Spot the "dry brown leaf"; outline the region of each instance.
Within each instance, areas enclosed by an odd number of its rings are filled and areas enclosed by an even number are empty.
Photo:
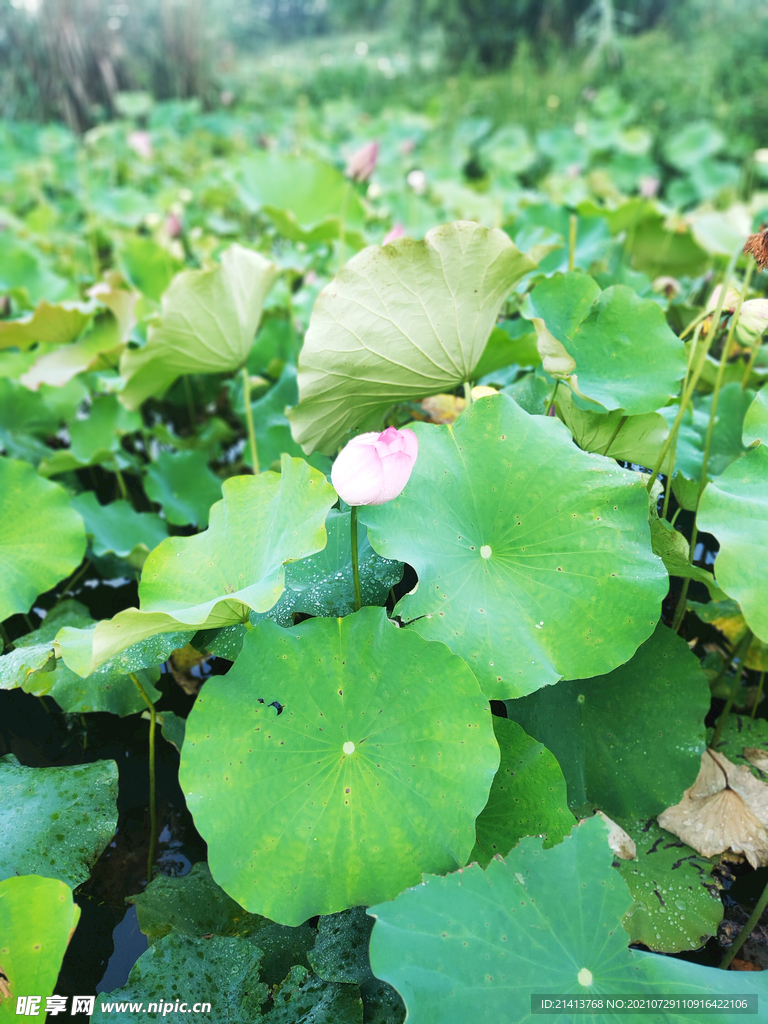
[[[764,748],[743,748],[743,755],[749,760],[752,765],[762,771],[768,772],[768,752]]]
[[[731,962],[729,969],[737,971],[761,971],[764,969],[753,963],[735,958]]]
[[[174,679],[186,693],[193,696],[198,693],[204,680],[202,676],[193,674],[192,670],[204,661],[208,655],[201,653],[189,644],[183,648],[173,651],[169,657],[169,666]]]
[[[696,781],[684,794],[680,803],[664,811],[658,818],[659,825],[672,833],[705,857],[717,855],[729,850],[744,854],[754,868],[768,864],[768,786],[756,779],[747,766],[736,766],[723,755],[707,750],[702,756],[702,765]]]
[[[0,1001],[11,998],[11,991],[8,978],[3,969],[0,965]]]
[[[598,810],[597,813],[609,828],[608,839],[609,848],[620,858],[624,860],[631,860],[636,859],[637,855],[636,843],[625,830],[601,811]]]

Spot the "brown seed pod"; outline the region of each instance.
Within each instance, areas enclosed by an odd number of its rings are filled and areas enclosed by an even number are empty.
[[[768,230],[761,230],[760,232],[749,236],[744,247],[744,252],[751,254],[754,258],[758,266],[763,269],[768,269]]]

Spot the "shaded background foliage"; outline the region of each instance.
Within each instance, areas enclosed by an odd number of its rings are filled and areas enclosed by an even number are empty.
[[[516,121],[546,118],[545,99],[555,93],[564,117],[586,87],[598,88],[608,80],[640,107],[646,120],[670,128],[693,117],[713,117],[733,133],[749,133],[752,142],[768,125],[768,8],[754,0],[360,0],[129,0],[0,0],[0,116],[42,121],[58,118],[81,131],[115,115],[118,91],[149,91],[157,99],[198,97],[207,109],[243,96],[265,103],[275,95],[275,78],[282,92],[319,103],[351,91],[366,104],[380,107],[392,99],[417,105],[426,84],[447,75],[456,76],[473,93],[497,121],[508,119],[512,106]],[[356,34],[371,59],[345,63],[321,52],[325,42],[341,33]],[[276,46],[298,45],[300,58],[287,76],[279,60],[263,63]],[[514,91],[518,77],[527,80],[524,98]]]

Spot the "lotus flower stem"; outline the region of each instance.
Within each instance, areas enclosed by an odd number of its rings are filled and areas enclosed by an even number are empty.
[[[756,711],[758,706],[761,701],[763,692],[765,677],[765,671],[761,671],[757,691],[750,716],[753,720],[756,716]]]
[[[156,709],[137,677],[134,673],[129,673],[130,677],[149,710],[150,716],[149,739],[149,784],[150,838],[147,865],[147,885],[152,881],[154,859],[157,842],[156,787],[155,749]]]
[[[117,456],[113,453],[112,461],[118,485],[119,493],[122,500],[128,501],[128,493],[124,478],[121,471],[117,460]]]
[[[768,903],[768,883],[764,889],[748,920],[731,946],[719,964],[719,968],[726,971],[746,940],[751,935]]]
[[[714,733],[709,748],[714,748],[719,741],[725,724],[730,713],[739,691],[744,664],[744,660],[751,644],[753,637],[751,629],[747,628],[733,651],[731,658],[726,660],[718,676],[713,684],[713,690],[725,674],[727,668],[735,662],[739,662],[728,699],[722,712],[716,721]]]
[[[250,377],[247,369],[244,365],[242,369],[244,399],[246,420],[248,432],[250,450],[253,466],[253,471],[254,475],[258,475],[260,471],[258,456],[258,452],[253,420],[250,397],[251,392]]]
[[[473,403],[471,384],[467,381],[463,382],[463,387],[465,403],[467,406]]]
[[[725,298],[738,254],[734,254],[726,270],[715,313],[712,320],[712,329],[708,335],[709,345],[702,346],[699,359],[694,368],[689,381],[683,389],[677,415],[672,428],[662,447],[660,454],[647,483],[647,490],[650,495],[654,483],[657,478],[672,441],[677,436],[683,416],[692,396],[704,366],[708,350],[716,335],[716,326],[720,321]]]
[[[355,611],[359,611],[362,606],[362,601],[359,568],[358,531],[357,510],[357,506],[351,506],[350,521],[351,553],[353,575],[354,595]]]
[[[707,484],[707,471],[713,433],[725,367],[729,358],[735,331],[743,303],[748,291],[755,263],[750,263],[747,269],[739,296],[737,305],[730,322],[728,331],[721,355],[711,401],[710,412],[702,459],[701,474],[694,513],[689,555],[689,563],[693,562],[698,533],[696,518],[700,501]],[[675,631],[679,629],[685,612],[689,583],[689,579],[684,579],[672,626]],[[717,314],[713,322],[713,335],[715,326],[719,321],[719,317],[722,306],[722,301],[727,290],[727,282],[724,282],[720,295]],[[667,487],[671,484],[668,478]]]
[[[621,430],[627,421],[627,415],[621,416],[615,429],[601,455],[606,456],[616,439]]]
[[[560,382],[559,378],[556,380],[545,411],[545,415],[548,416],[550,415],[550,411],[554,405],[557,392]]]

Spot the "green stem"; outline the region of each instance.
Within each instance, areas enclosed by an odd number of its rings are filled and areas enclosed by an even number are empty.
[[[241,370],[243,381],[245,411],[248,433],[250,450],[253,466],[253,471],[254,475],[258,475],[260,471],[258,456],[258,452],[253,420],[250,397],[251,392],[250,377],[245,366]]]
[[[697,515],[701,498],[708,482],[707,473],[714,427],[725,368],[729,357],[735,331],[739,318],[743,302],[748,290],[755,263],[749,263],[737,305],[731,320],[721,355],[711,401],[710,412],[702,459],[701,474],[694,512],[689,554],[689,563],[693,563],[696,543],[698,534]],[[685,578],[676,609],[672,628],[677,631],[681,625],[685,610],[690,580]],[[718,306],[720,312],[727,284],[723,285]],[[713,322],[713,332],[719,320],[719,314]]]
[[[117,456],[113,454],[112,460],[117,480],[120,496],[123,500],[128,501],[128,491],[121,471],[117,460]]]
[[[466,380],[463,384],[464,397],[466,405],[472,404],[473,400],[472,395],[472,391],[470,383]]]
[[[553,389],[551,394],[545,411],[545,415],[548,416],[554,404],[558,388],[560,383],[560,379],[556,379]]]
[[[147,866],[147,885],[152,881],[153,867],[157,838],[156,791],[155,742],[156,720],[156,709],[139,680],[134,673],[129,673],[130,677],[148,708],[150,713],[149,744],[149,780],[150,790],[149,794],[150,816],[150,839]]]
[[[340,214],[339,237],[339,273],[345,265],[345,249],[346,221],[350,195],[354,188],[354,184],[351,178],[344,193]]]
[[[648,480],[647,491],[650,493],[672,442],[677,436],[684,413],[691,399],[706,361],[706,357],[716,335],[726,294],[738,254],[732,257],[725,274],[716,310],[712,320],[712,326],[707,336],[709,340],[709,345],[702,345],[698,360],[695,365],[687,385],[683,390],[679,408],[672,429],[664,443],[656,464]]]
[[[756,341],[752,348],[748,362],[741,383],[741,389],[745,390],[747,386],[749,378],[753,370],[757,355],[759,353],[763,340],[762,335],[756,339]]]
[[[758,706],[762,699],[765,677],[765,670],[760,673],[757,692],[751,713],[751,717],[753,720],[756,716],[756,711]]]
[[[183,383],[188,414],[190,431],[194,431],[196,420],[196,413],[189,375],[183,375]]]
[[[744,665],[744,659],[749,649],[753,636],[751,629],[747,628],[734,650],[730,658],[725,664],[721,673],[716,682],[722,677],[729,666],[738,661],[738,665],[730,693],[724,708],[715,725],[714,733],[709,748],[714,749],[719,741],[725,724],[738,694],[740,688]]]
[[[732,961],[754,929],[758,923],[768,903],[768,883],[767,883],[752,913],[736,939],[719,964],[719,968],[723,970],[727,970]]]
[[[71,592],[74,587],[80,580],[87,571],[91,565],[90,559],[86,558],[83,564],[75,572],[70,579],[62,589],[53,606],[49,610],[49,614],[57,607],[67,593]]]
[[[686,327],[680,335],[680,339],[684,340],[690,332],[703,323],[704,320],[710,315],[708,311],[704,310],[693,319]]]
[[[568,262],[568,268],[569,272],[573,272],[575,265],[576,246],[577,232],[577,226],[578,220],[577,215],[571,213],[569,220],[569,239]]]
[[[357,506],[351,506],[350,526],[351,544],[351,551],[353,576],[355,611],[359,611],[362,606],[362,602],[359,569],[358,534]]]
[[[662,519],[667,519],[671,492],[672,492],[672,481],[676,457],[676,452],[677,438],[669,450],[669,460],[667,468],[665,491],[662,515]]]
[[[620,418],[616,428],[613,433],[608,443],[602,453],[603,456],[606,456],[609,450],[616,439],[616,438],[628,419],[627,415],[620,416]]]

